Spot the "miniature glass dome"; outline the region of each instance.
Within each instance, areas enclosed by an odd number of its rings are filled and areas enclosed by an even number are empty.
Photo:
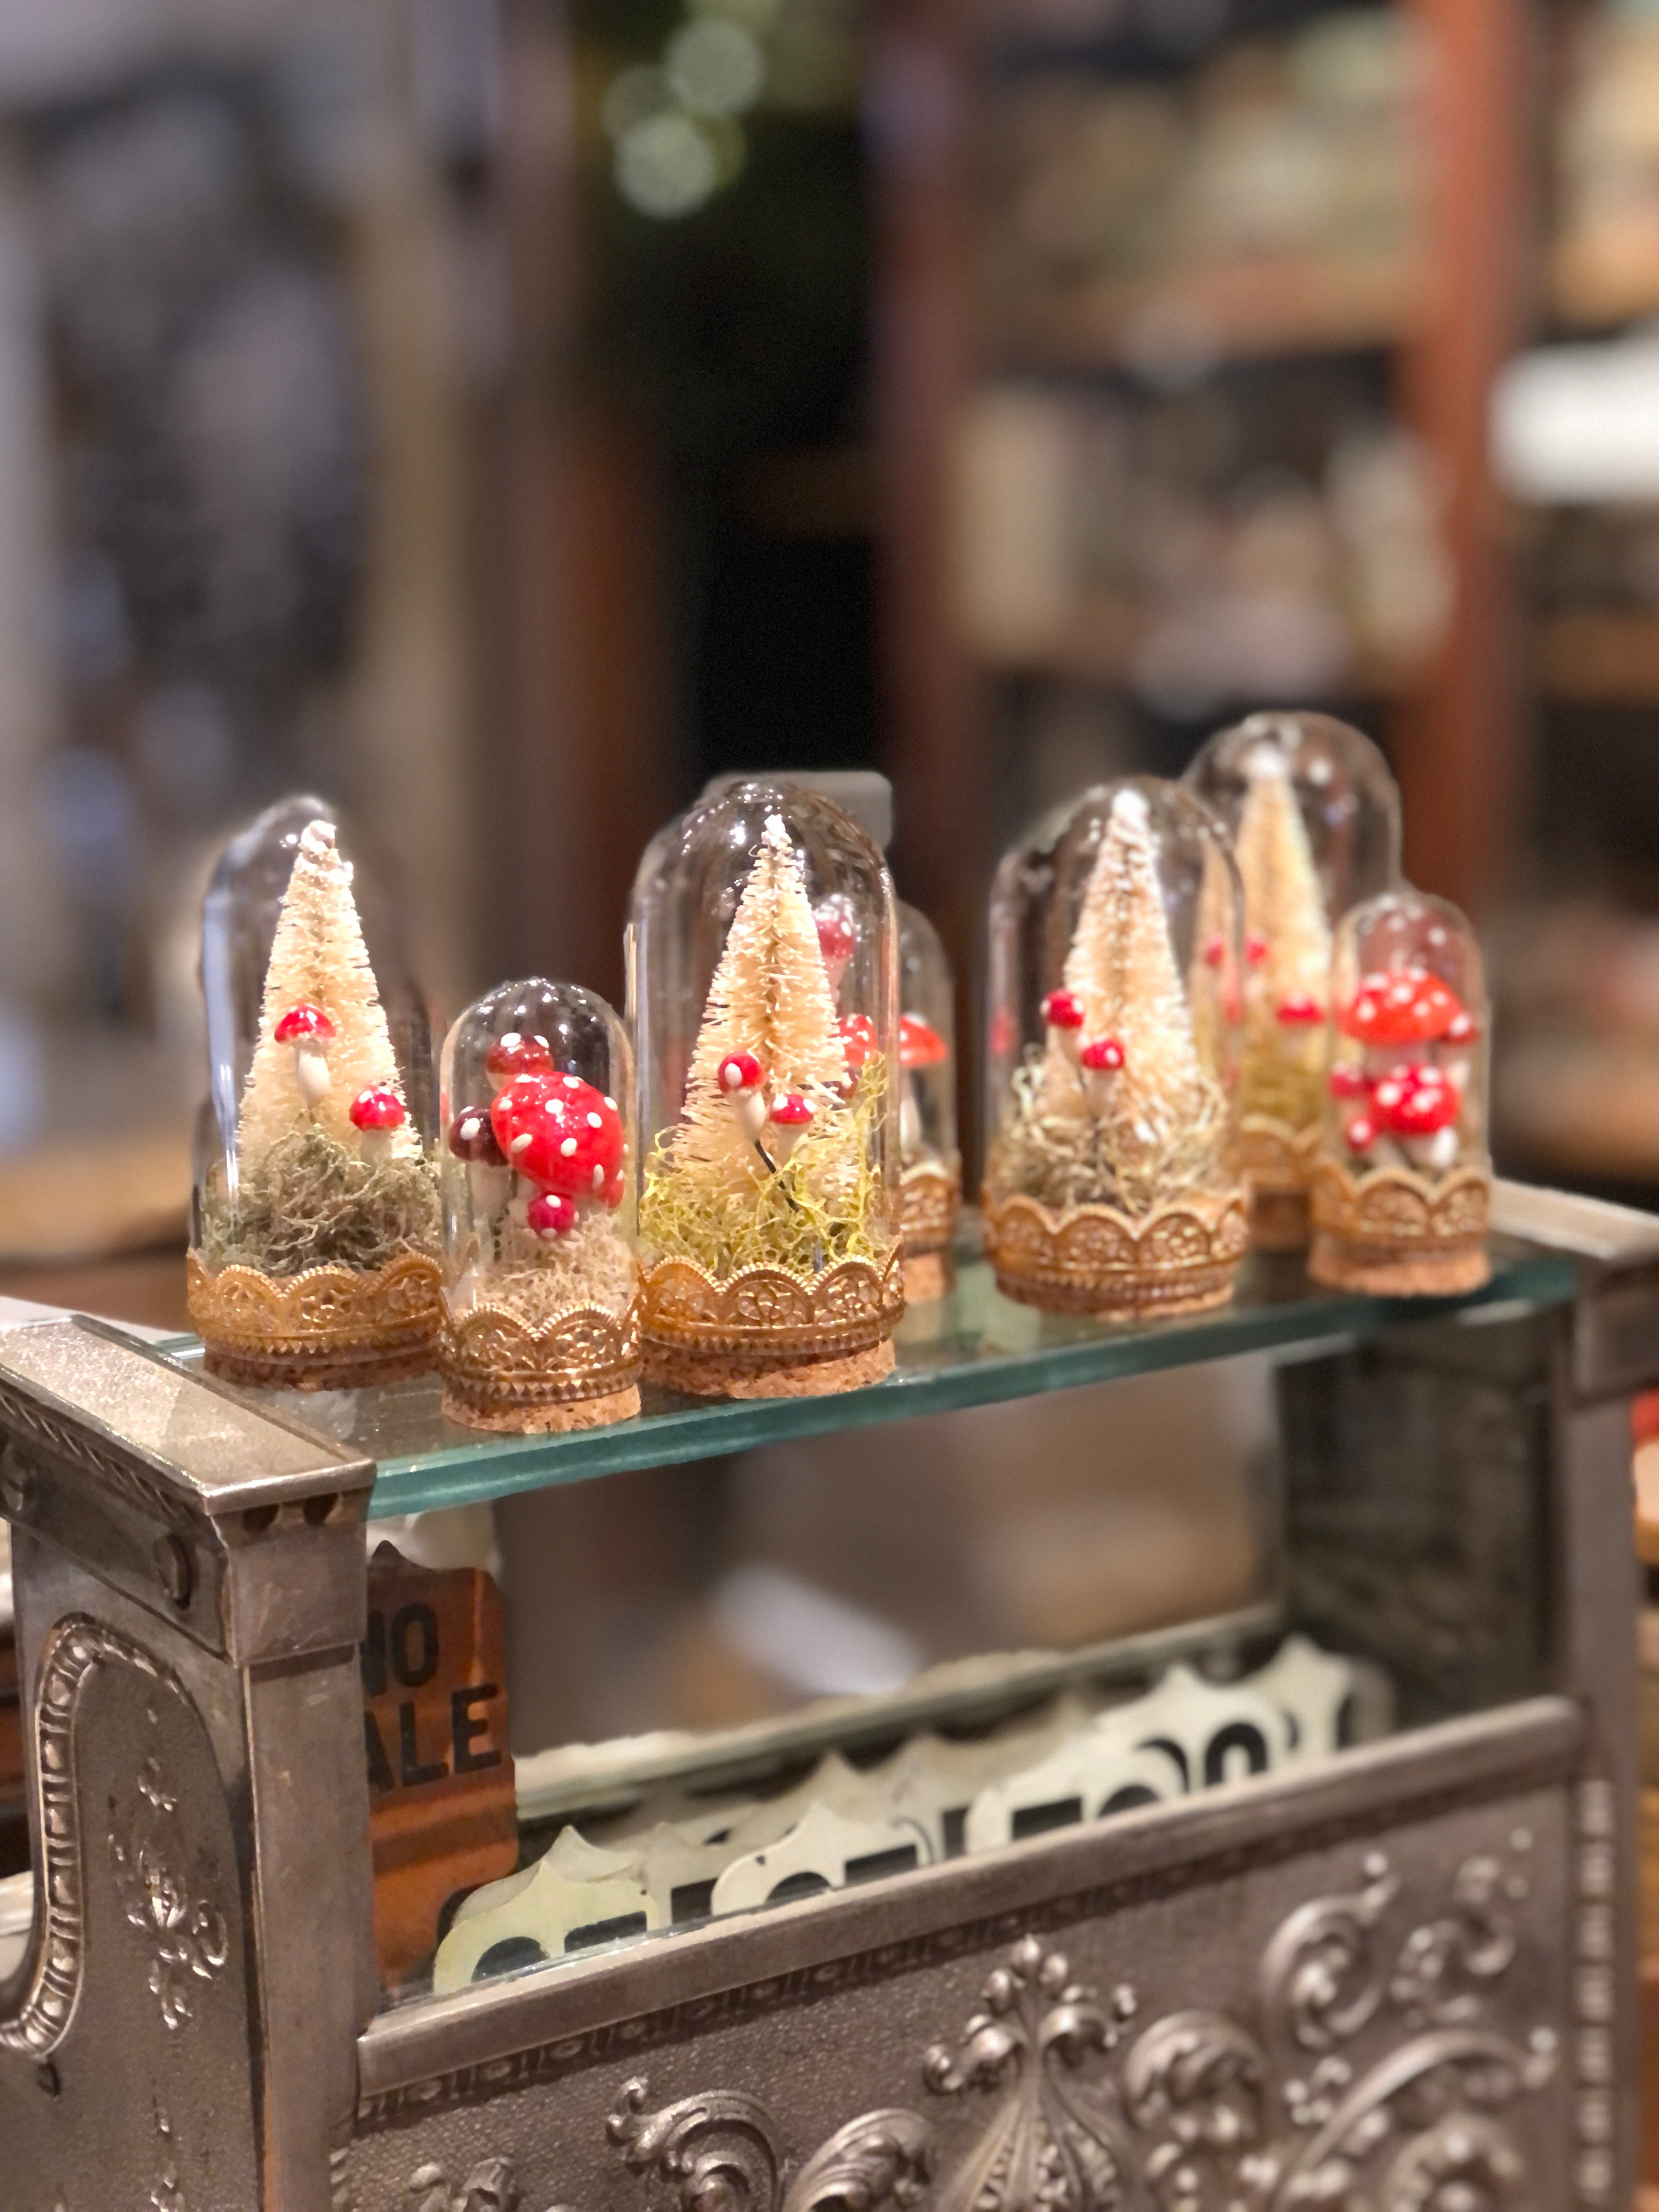
[[[1252,1239],[1267,1249],[1298,1249],[1310,1237],[1307,1195],[1318,1147],[1331,1035],[1328,1023],[1333,931],[1345,912],[1398,879],[1400,816],[1398,790],[1378,749],[1359,730],[1321,714],[1261,714],[1214,736],[1198,755],[1185,779],[1218,813],[1232,836],[1244,900],[1245,950],[1238,1091],[1241,1156],[1252,1194]]]
[[[960,1158],[957,1143],[953,983],[948,960],[936,929],[922,913],[901,900],[897,908],[899,931],[899,1127],[901,1167],[901,1216],[906,1299],[914,1304],[944,1294],[952,1280],[951,1251],[960,1201]]]
[[[271,1387],[331,1388],[381,1379],[430,1365],[440,1319],[440,1209],[431,1146],[434,1099],[427,1016],[376,911],[373,956],[331,817],[307,798],[274,806],[226,848],[204,902],[202,962],[210,1063],[210,1101],[198,1120],[190,1273],[191,1312],[214,1372]]]
[[[1241,990],[1241,900],[1237,873],[1221,823],[1189,789],[1151,778],[1094,788],[1005,858],[994,884],[990,919],[989,1146],[984,1200],[987,1245],[1003,1291],[1026,1302],[1060,1310],[1190,1311],[1225,1301],[1245,1243],[1245,1207],[1233,1164],[1234,1035]]]
[[[441,1074],[445,1293],[449,1318],[443,1352],[447,1413],[472,1425],[531,1431],[595,1425],[638,1413],[637,1271],[631,1243],[630,1053],[622,1023],[603,1000],[579,987],[533,979],[502,985],[477,1001],[454,1023],[444,1044]]]
[[[636,878],[630,927],[629,1015],[636,1055],[644,1343],[647,1377],[702,1395],[797,1395],[854,1386],[891,1366],[890,1334],[902,1305],[897,1249],[900,1094],[896,924],[892,888],[879,850],[838,805],[810,787],[749,781],[704,799],[653,841]]]
[[[1490,1021],[1479,945],[1466,917],[1447,902],[1402,885],[1363,904],[1345,917],[1337,932],[1332,974],[1334,1048],[1328,1076],[1323,1152],[1314,1189],[1312,1273],[1324,1282],[1386,1295],[1455,1292],[1480,1287],[1490,1276],[1485,1239],[1490,1206],[1491,1168],[1486,1134]]]

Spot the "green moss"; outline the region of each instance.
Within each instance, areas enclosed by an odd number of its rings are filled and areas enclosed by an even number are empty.
[[[368,1273],[410,1251],[437,1257],[441,1245],[441,1217],[436,1180],[428,1161],[398,1158],[376,1165],[315,1127],[297,1130],[276,1143],[246,1182],[234,1210],[222,1189],[210,1189],[204,1197],[200,1256],[211,1272],[233,1264],[248,1265],[273,1278],[292,1277],[311,1267],[335,1264]]]

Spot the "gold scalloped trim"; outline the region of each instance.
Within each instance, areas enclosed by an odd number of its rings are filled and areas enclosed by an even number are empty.
[[[672,1350],[765,1359],[837,1358],[872,1347],[888,1337],[903,1311],[901,1252],[896,1243],[881,1267],[860,1258],[842,1261],[812,1278],[758,1264],[740,1269],[725,1281],[717,1281],[696,1264],[678,1257],[659,1261],[643,1268],[642,1328],[645,1340]]]
[[[1319,1162],[1311,1191],[1315,1229],[1352,1244],[1395,1249],[1478,1246],[1487,1235],[1492,1181],[1486,1170],[1463,1166],[1431,1180],[1408,1168],[1385,1166],[1356,1176],[1347,1166],[1327,1158]]]
[[[620,1317],[591,1303],[571,1306],[533,1327],[505,1308],[483,1304],[445,1322],[441,1348],[441,1364],[448,1396],[459,1404],[483,1413],[617,1395],[639,1382],[641,1359],[640,1300],[635,1297]]]
[[[1136,1218],[1103,1204],[1082,1205],[1057,1212],[1023,1194],[1000,1199],[988,1188],[981,1201],[986,1249],[1004,1294],[1051,1311],[1169,1314],[1202,1310],[1226,1302],[1248,1243],[1247,1199],[1243,1188],[1176,1200]]]
[[[328,1388],[422,1370],[430,1364],[444,1318],[441,1269],[435,1259],[408,1252],[380,1269],[364,1273],[334,1265],[313,1267],[291,1278],[272,1278],[239,1262],[210,1274],[193,1251],[186,1261],[189,1316],[212,1363],[235,1379],[277,1386],[323,1370]]]
[[[1310,1188],[1320,1154],[1322,1130],[1319,1121],[1299,1129],[1277,1117],[1252,1114],[1242,1117],[1237,1147],[1237,1167],[1253,1192],[1298,1194]]]
[[[962,1196],[959,1165],[931,1159],[918,1163],[902,1171],[900,1186],[900,1218],[902,1248],[907,1258],[950,1249],[953,1242]]]

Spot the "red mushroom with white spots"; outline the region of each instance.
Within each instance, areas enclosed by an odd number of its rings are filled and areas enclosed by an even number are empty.
[[[327,1060],[327,1048],[336,1036],[335,1025],[327,1014],[313,1005],[303,1004],[289,1009],[278,1019],[274,1034],[276,1042],[294,1048],[295,1083],[307,1105],[314,1107],[329,1093],[331,1079]]]
[[[350,1121],[359,1133],[361,1154],[366,1162],[377,1168],[390,1158],[393,1138],[409,1119],[403,1100],[392,1091],[381,1087],[369,1087],[356,1094],[349,1109]]]
[[[842,1018],[836,1025],[851,1085],[854,1085],[866,1064],[878,1051],[879,1041],[874,1023],[867,1014],[854,1013]]]
[[[1368,974],[1337,1016],[1338,1030],[1361,1048],[1361,1059],[1340,1060],[1330,1073],[1330,1087],[1337,1098],[1365,1102],[1357,1120],[1375,1133],[1369,1146],[1353,1143],[1353,1121],[1348,1125],[1349,1151],[1365,1154],[1370,1164],[1408,1164],[1431,1172],[1442,1172],[1457,1158],[1459,1122],[1480,1025],[1449,985],[1419,965]]]
[[[596,1088],[579,1078],[536,1072],[515,1076],[492,1103],[491,1121],[497,1143],[515,1170],[543,1192],[556,1193],[578,1203],[597,1201],[612,1209],[622,1201],[624,1185],[625,1133],[618,1111]]]
[[[816,929],[832,997],[838,996],[843,976],[857,947],[858,931],[849,902],[837,895],[823,902],[815,915]]]
[[[756,1054],[749,1051],[737,1051],[720,1060],[716,1077],[721,1093],[726,1099],[740,1129],[750,1141],[758,1141],[767,1120],[767,1103],[764,1093],[766,1073]]]
[[[495,1136],[488,1105],[466,1108],[453,1116],[445,1140],[452,1155],[466,1164],[477,1205],[487,1215],[493,1214],[511,1198],[512,1170]]]
[[[1285,1029],[1310,1028],[1324,1024],[1325,1010],[1311,994],[1302,992],[1288,993],[1281,1000],[1276,1011],[1276,1019]]]
[[[498,1085],[504,1085],[520,1073],[551,1073],[553,1065],[550,1049],[546,1037],[512,1030],[493,1041],[486,1054],[486,1069]]]
[[[1126,1059],[1125,1050],[1121,1040],[1113,1036],[1091,1040],[1082,1047],[1079,1059],[1085,1092],[1097,1115],[1102,1115],[1109,1109]]]
[[[1046,1030],[1048,1045],[1057,1046],[1076,1062],[1081,1048],[1086,1012],[1079,995],[1062,988],[1051,992],[1042,1000],[1041,1011]]]
[[[579,1209],[574,1199],[558,1192],[540,1192],[528,1202],[526,1211],[526,1218],[530,1230],[542,1241],[550,1243],[568,1235],[576,1226],[579,1218]]]
[[[906,1079],[902,1084],[900,1103],[900,1138],[902,1159],[908,1164],[921,1152],[922,1128],[919,1078],[921,1071],[946,1063],[950,1051],[940,1034],[918,1015],[902,1014],[899,1024],[899,1060]]]
[[[772,1154],[779,1166],[787,1162],[800,1138],[811,1125],[816,1116],[811,1103],[800,1093],[788,1092],[772,1102],[769,1120]]]

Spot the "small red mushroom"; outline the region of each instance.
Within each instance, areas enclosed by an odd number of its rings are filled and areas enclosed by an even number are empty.
[[[539,1192],[527,1205],[526,1216],[528,1225],[533,1233],[544,1241],[552,1241],[568,1234],[575,1226],[578,1219],[578,1207],[572,1198],[558,1192]]]
[[[815,915],[817,933],[832,994],[837,994],[847,967],[858,946],[858,930],[848,901],[837,896],[825,901]]]
[[[1203,950],[1203,957],[1206,964],[1214,969],[1220,969],[1225,961],[1227,951],[1226,939],[1221,932],[1215,932],[1206,939]]]
[[[1252,966],[1261,966],[1268,957],[1269,945],[1266,937],[1256,932],[1247,933],[1245,939],[1245,952],[1247,962]]]
[[[1362,1066],[1349,1061],[1332,1066],[1328,1079],[1330,1092],[1338,1099],[1351,1100],[1369,1096],[1372,1085]]]
[[[1276,1018],[1282,1025],[1291,1027],[1322,1024],[1325,1018],[1323,1009],[1310,994],[1297,992],[1287,994],[1281,1000],[1277,1009]]]
[[[551,1071],[553,1065],[550,1049],[546,1037],[514,1031],[507,1033],[492,1042],[486,1055],[486,1070],[500,1084],[504,1084],[518,1074]]]
[[[757,1056],[746,1050],[728,1054],[720,1063],[717,1071],[718,1085],[731,1104],[738,1126],[751,1142],[758,1139],[766,1120],[766,1103],[763,1094],[766,1076]]]
[[[360,1133],[361,1152],[365,1160],[378,1167],[388,1158],[393,1135],[407,1121],[407,1109],[396,1093],[384,1087],[368,1087],[357,1094],[348,1109],[353,1126]]]
[[[1455,992],[1439,978],[1419,967],[1367,975],[1338,1018],[1341,1032],[1371,1048],[1433,1042],[1444,1037],[1451,1023],[1464,1011]]]
[[[1344,1132],[1345,1140],[1350,1151],[1358,1155],[1369,1152],[1376,1141],[1379,1132],[1374,1121],[1368,1116],[1357,1115],[1346,1123]]]
[[[1062,988],[1050,993],[1042,1000],[1041,1010],[1045,1024],[1050,1028],[1069,1032],[1080,1031],[1085,1024],[1085,1011],[1079,995]]]
[[[815,1118],[814,1109],[802,1094],[789,1092],[773,1102],[769,1117],[773,1130],[772,1153],[779,1164],[787,1160],[801,1136]]]
[[[276,1042],[294,1047],[295,1082],[307,1104],[314,1107],[330,1091],[331,1078],[326,1058],[327,1047],[336,1036],[336,1026],[324,1011],[311,1005],[300,1005],[286,1012],[278,1021],[274,1034]]]
[[[943,1064],[949,1059],[949,1051],[943,1037],[918,1015],[901,1015],[899,1028],[899,1056],[902,1067],[911,1069]]]
[[[849,1074],[856,1077],[866,1062],[878,1050],[878,1038],[873,1021],[865,1013],[854,1013],[843,1018],[838,1024],[838,1032]]]
[[[543,1189],[573,1199],[598,1198],[611,1206],[620,1200],[626,1139],[619,1113],[597,1089],[578,1078],[540,1073],[517,1076],[494,1100],[490,1116],[497,1141],[514,1170]]]
[[[1081,1048],[1079,1060],[1085,1090],[1097,1113],[1104,1111],[1109,1105],[1116,1087],[1116,1079],[1125,1065],[1126,1054],[1121,1042],[1114,1036],[1091,1040]]]
[[[496,1139],[488,1107],[476,1107],[465,1109],[453,1120],[447,1136],[447,1147],[453,1156],[472,1165],[498,1169],[508,1164]]]

